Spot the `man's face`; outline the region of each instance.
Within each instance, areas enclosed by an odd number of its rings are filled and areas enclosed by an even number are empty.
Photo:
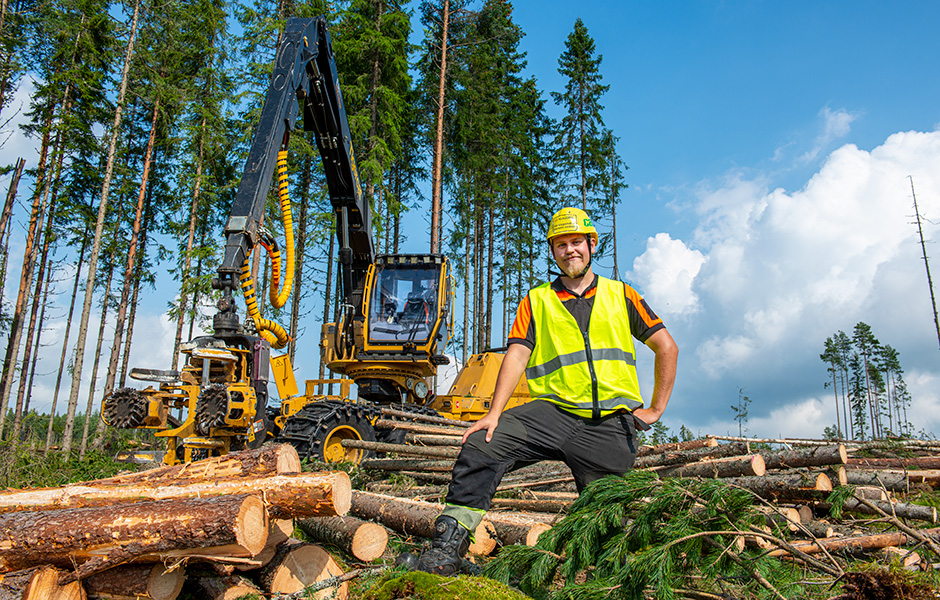
[[[590,254],[593,250],[593,239],[583,234],[569,234],[554,237],[551,242],[552,255],[558,266],[567,277],[574,278],[580,275],[588,264]]]

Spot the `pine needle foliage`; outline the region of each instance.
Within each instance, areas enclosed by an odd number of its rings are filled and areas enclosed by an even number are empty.
[[[598,600],[605,598],[671,600],[678,597],[676,589],[692,589],[721,594],[732,588],[743,598],[779,598],[788,591],[774,589],[768,581],[794,581],[797,575],[793,567],[762,556],[758,550],[736,550],[735,541],[738,535],[751,532],[766,520],[754,505],[754,495],[716,480],[668,478],[660,479],[652,472],[636,471],[622,477],[609,476],[591,484],[572,506],[569,515],[542,536],[535,547],[509,546],[487,568],[486,575],[513,584],[534,597],[571,600]]]

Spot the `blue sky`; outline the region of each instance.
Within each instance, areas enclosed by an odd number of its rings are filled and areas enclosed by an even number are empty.
[[[737,433],[731,407],[741,388],[752,398],[748,435],[816,437],[835,420],[825,367],[818,357],[825,337],[865,320],[878,338],[898,349],[914,401],[909,416],[917,429],[940,434],[940,355],[916,233],[908,174],[913,177],[925,223],[929,254],[936,254],[940,211],[940,40],[936,34],[940,5],[933,2],[576,2],[516,1],[513,17],[526,34],[521,46],[544,95],[564,89],[556,64],[577,17],[583,20],[603,57],[602,72],[610,90],[604,98],[606,123],[620,139],[619,151],[629,170],[618,221],[621,270],[663,318],[681,347],[679,379],[664,423],[676,431],[682,423],[696,433]],[[154,342],[136,345],[132,364],[165,369],[172,346],[172,327],[162,314],[174,283],[168,278],[145,299],[135,330]],[[0,163],[11,163],[32,143],[13,132],[0,148]],[[62,324],[44,334],[46,374],[57,364]],[[301,347],[316,355],[319,309],[313,309]],[[650,390],[651,354],[640,349],[642,386]],[[10,273],[5,298],[15,297],[16,273]],[[37,384],[37,396],[49,397],[48,376]],[[315,377],[315,367],[299,364],[298,377]],[[425,220],[415,215],[411,228],[421,230]],[[612,262],[605,260],[597,270],[607,275]]]

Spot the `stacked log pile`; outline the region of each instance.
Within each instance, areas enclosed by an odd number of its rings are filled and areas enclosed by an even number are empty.
[[[661,477],[722,478],[726,483],[751,490],[766,507],[768,526],[783,526],[795,538],[806,538],[798,543],[841,549],[887,550],[904,553],[906,565],[914,561],[900,547],[912,541],[922,544],[935,544],[938,536],[936,509],[903,501],[906,493],[916,486],[940,487],[940,442],[895,442],[889,445],[840,443],[821,440],[760,440],[716,436],[689,442],[640,448],[634,468],[655,471]],[[362,466],[380,473],[391,472],[411,476],[420,485],[406,486],[387,483],[381,477],[366,486],[375,495],[396,496],[442,508],[442,499],[465,427],[432,422],[412,425],[404,444],[397,445],[351,442],[349,446],[387,453],[384,458],[367,459]],[[495,526],[498,544],[531,543],[565,513],[577,496],[569,470],[561,463],[545,462],[512,473],[503,478],[486,520]],[[833,519],[827,499],[833,490],[843,485],[855,485],[854,494],[845,502],[843,519]],[[886,521],[904,529],[896,535],[882,535],[865,526],[873,520]],[[521,535],[518,526],[511,535],[499,530],[499,522],[522,521],[535,535]],[[862,458],[862,454],[884,454],[899,450],[912,456],[904,458],[890,454],[877,458]],[[789,555],[793,552],[779,547],[774,554]]]
[[[126,598],[171,600],[179,595],[188,580],[201,598],[233,598],[249,593],[294,593],[318,581],[343,575],[336,561],[318,545],[291,539],[294,519],[342,518],[350,509],[352,497],[350,478],[343,472],[300,473],[300,460],[292,446],[269,446],[193,463],[54,488],[0,491],[0,600],[58,598]],[[323,593],[346,596],[344,584]]]

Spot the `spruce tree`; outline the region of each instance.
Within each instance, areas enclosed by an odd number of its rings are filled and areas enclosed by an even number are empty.
[[[565,204],[580,205],[586,211],[593,212],[599,205],[603,205],[603,198],[599,183],[605,172],[604,147],[603,140],[604,130],[602,97],[610,87],[603,84],[600,69],[602,56],[596,53],[595,43],[582,20],[578,17],[565,43],[565,51],[560,55],[558,72],[566,78],[565,92],[552,92],[552,99],[563,108],[565,115],[560,122],[555,135],[556,163],[561,176],[560,187],[561,198]]]

